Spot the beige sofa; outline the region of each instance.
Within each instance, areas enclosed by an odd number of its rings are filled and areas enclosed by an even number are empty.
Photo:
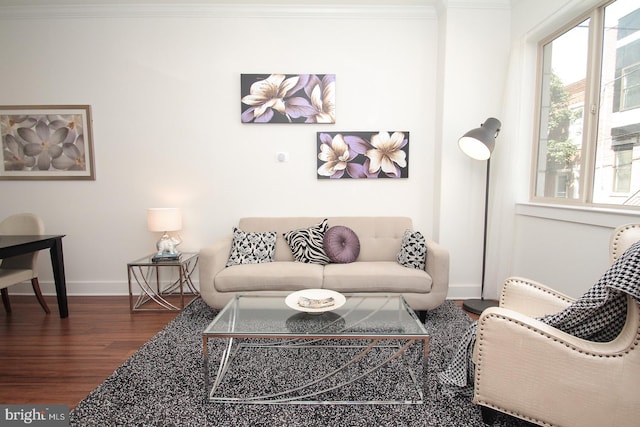
[[[360,244],[360,252],[355,262],[343,264],[332,263],[324,265],[296,262],[283,234],[289,231],[312,226],[321,222],[326,217],[254,217],[240,219],[237,227],[246,232],[277,232],[277,237],[273,262],[254,264],[245,264],[226,267],[233,239],[231,234],[207,247],[201,248],[199,260],[199,282],[202,298],[211,307],[220,309],[237,293],[247,293],[267,291],[293,291],[310,288],[327,288],[343,293],[358,292],[401,293],[415,311],[422,312],[435,308],[444,302],[448,294],[449,255],[447,250],[425,236],[427,247],[426,266],[424,270],[409,268],[399,264],[397,260],[405,230],[413,228],[411,219],[406,217],[328,217],[328,226],[340,225],[348,227],[357,234]]]

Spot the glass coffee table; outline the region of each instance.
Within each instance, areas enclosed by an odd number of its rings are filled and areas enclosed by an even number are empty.
[[[208,401],[221,403],[292,404],[423,404],[427,390],[428,333],[414,312],[399,294],[344,294],[344,304],[334,310],[317,313],[309,313],[292,309],[285,303],[286,293],[254,295],[238,295],[229,302],[203,332],[203,347],[205,386]]]

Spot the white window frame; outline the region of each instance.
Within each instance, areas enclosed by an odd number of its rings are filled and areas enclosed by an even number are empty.
[[[640,206],[593,203],[593,188],[595,177],[595,160],[597,144],[598,118],[600,103],[600,79],[604,33],[604,13],[607,6],[615,2],[615,0],[608,0],[599,4],[592,9],[574,19],[561,28],[539,42],[538,49],[535,120],[530,185],[530,202],[536,203],[571,206],[586,208],[606,209],[612,211],[640,211]],[[582,142],[580,165],[578,197],[574,198],[565,198],[538,196],[536,192],[537,188],[541,122],[542,118],[542,85],[544,69],[544,46],[553,41],[585,21],[589,19],[589,46],[587,58],[587,69],[583,117]]]

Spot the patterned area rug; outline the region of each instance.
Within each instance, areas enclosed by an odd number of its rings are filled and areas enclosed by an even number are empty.
[[[479,408],[463,397],[450,398],[439,393],[439,385],[436,380],[437,373],[444,369],[455,351],[460,338],[471,321],[451,300],[428,314],[425,324],[430,334],[430,346],[428,370],[428,394],[424,405],[253,405],[208,403],[205,399],[202,358],[202,331],[215,316],[216,311],[208,307],[201,299],[197,299],[99,386],[77,405],[70,415],[70,426],[323,426],[335,425],[350,426],[483,426]],[[515,419],[500,415],[494,426],[509,427],[530,425]]]

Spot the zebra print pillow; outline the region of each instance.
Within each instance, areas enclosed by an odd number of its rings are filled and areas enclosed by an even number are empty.
[[[426,265],[426,258],[427,248],[425,239],[420,232],[413,232],[410,230],[405,230],[401,246],[401,249],[397,257],[397,262],[406,267],[424,270]]]
[[[246,232],[234,226],[233,231],[233,238],[231,250],[226,266],[227,267],[240,264],[251,264],[272,262],[273,255],[275,250],[276,236],[276,232],[267,232],[263,233],[257,232]]]
[[[311,227],[307,228],[293,230],[283,234],[285,239],[289,245],[293,254],[295,260],[301,262],[325,265],[331,262],[324,250],[323,245],[324,235],[328,228],[328,220],[324,219],[322,222]]]

